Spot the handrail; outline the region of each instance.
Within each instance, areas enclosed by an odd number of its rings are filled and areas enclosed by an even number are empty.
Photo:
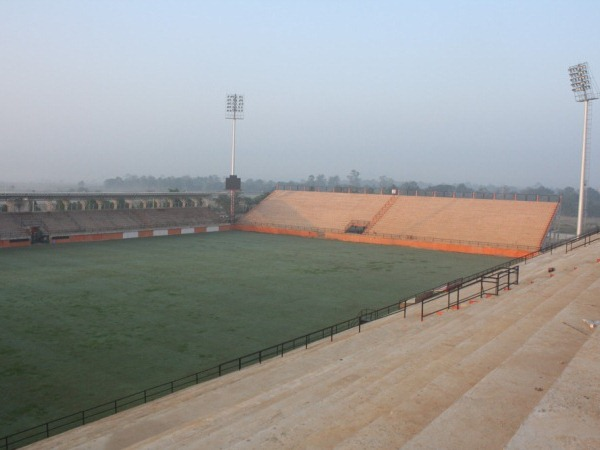
[[[279,183],[275,186],[275,190],[292,191],[315,192],[343,193],[354,194],[388,195],[399,196],[412,196],[435,197],[475,199],[500,200],[526,201],[545,202],[561,202],[562,196],[558,194],[545,194],[523,193],[484,192],[480,191],[461,192],[453,191],[433,191],[425,189],[413,189],[381,188],[367,187],[345,186],[328,187],[320,186],[313,186],[298,184],[283,184]]]
[[[547,246],[539,250],[497,265],[468,276],[442,283],[447,289],[435,293],[436,288],[430,289],[402,298],[394,303],[375,310],[361,311],[359,316],[348,319],[301,336],[222,363],[217,366],[200,371],[91,408],[74,413],[0,438],[0,450],[11,450],[58,434],[68,430],[164,396],[182,389],[241,369],[277,356],[283,357],[285,353],[301,347],[308,348],[309,344],[329,337],[333,342],[333,336],[356,327],[361,327],[366,321],[360,319],[368,313],[368,322],[401,312],[406,316],[407,309],[412,306],[421,305],[421,319],[438,311],[424,313],[424,304],[448,295],[448,304],[444,310],[480,295],[489,291],[482,288],[480,292],[461,299],[457,297],[456,303],[450,302],[450,294],[478,282],[485,282],[484,278],[496,276],[496,285],[489,289],[495,289],[497,294],[500,287],[518,283],[518,264],[545,253],[552,252],[564,245],[566,253],[600,239],[600,227],[596,228],[577,237]],[[507,276],[509,281],[500,283],[500,276]],[[516,273],[516,278],[511,284],[510,273]]]

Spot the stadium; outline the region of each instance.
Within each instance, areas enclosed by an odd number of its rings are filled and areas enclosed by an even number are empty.
[[[456,2],[88,1],[0,1],[3,69],[0,73],[0,267],[0,449],[128,449],[600,449],[600,211],[599,168],[592,155],[592,105],[600,96],[591,68],[598,56],[600,2]]]
[[[20,413],[29,419],[14,418],[22,427],[8,431],[0,442],[6,450],[34,443],[32,448],[438,448],[441,441],[452,448],[480,448],[492,442],[498,447],[531,448],[535,442],[558,447],[594,448],[600,442],[597,427],[598,341],[593,334],[597,310],[598,229],[559,243],[550,238],[560,212],[560,198],[474,193],[380,191],[379,194],[337,189],[334,193],[281,186],[232,223],[209,207],[210,195],[193,193],[38,193],[6,194],[0,199],[0,247],[16,268],[5,273],[35,294],[23,300],[36,314],[35,295],[58,291],[58,300],[46,299],[54,310],[39,310],[53,326],[47,331],[48,342],[52,340],[52,327],[63,333],[71,320],[95,336],[91,347],[83,345],[74,358],[29,350],[38,359],[57,357],[63,366],[52,370],[78,372],[68,360],[78,359],[100,373],[71,373],[58,383],[67,392],[53,394],[50,401],[63,406],[48,418],[49,408]],[[206,342],[217,349],[229,341],[229,352],[194,358],[181,349],[179,359],[171,361],[174,348],[183,344],[168,339],[187,328],[186,347],[199,338],[191,332],[201,320],[196,310],[183,310],[181,299],[199,295],[201,284],[240,284],[242,291],[205,291],[227,309],[211,312],[209,321],[226,330]],[[124,346],[150,348],[148,359],[164,359],[164,364],[146,366],[119,348]],[[66,263],[60,260],[59,252],[76,261],[81,273],[62,283],[55,283]],[[24,372],[37,366],[9,367],[5,383],[30,379]],[[157,327],[157,315],[166,319],[153,334],[164,342],[159,346],[135,328]],[[77,391],[94,391],[96,396],[76,405],[59,397],[77,397]],[[5,304],[6,322],[33,320]],[[14,359],[16,343],[10,341],[7,326],[3,354]],[[107,368],[101,369],[102,350],[121,355],[122,361],[107,360]],[[198,253],[211,263],[185,275],[196,264]],[[150,304],[159,308],[139,324],[133,318],[144,315]],[[88,308],[80,318],[67,299],[76,299],[76,308]],[[257,316],[247,316],[240,304],[249,303]],[[145,301],[124,309],[127,297]],[[175,281],[173,286],[160,276],[167,271]],[[34,394],[43,400],[47,381]],[[20,303],[18,289],[11,290],[13,303]],[[110,364],[124,366],[124,372],[111,371]],[[39,287],[30,275],[39,273]],[[30,348],[43,344],[31,338]],[[234,322],[251,322],[248,329]],[[75,347],[73,342],[61,342],[64,347]]]

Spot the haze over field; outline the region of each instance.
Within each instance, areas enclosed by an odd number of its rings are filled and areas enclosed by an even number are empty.
[[[245,95],[245,120],[238,122],[236,171],[242,179],[300,180],[310,174],[346,174],[356,168],[365,180],[385,175],[399,180],[529,186],[539,183],[550,187],[578,186],[583,106],[575,102],[569,85],[568,66],[586,61],[600,77],[599,29],[600,3],[592,0],[557,1],[449,2],[341,1],[188,1],[0,0],[0,53],[4,56],[0,77],[0,153],[3,183],[40,181],[95,182],[128,174],[164,176],[228,175],[232,124],[224,118],[226,93]],[[600,186],[600,164],[592,153],[589,185]],[[598,134],[598,120],[592,130],[592,141]]]

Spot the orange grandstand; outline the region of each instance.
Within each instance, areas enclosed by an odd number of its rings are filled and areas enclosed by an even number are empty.
[[[238,230],[315,237],[367,243],[406,246],[436,250],[518,257],[540,249],[558,209],[559,202],[552,202],[439,197],[356,194],[276,190],[240,220],[236,226]]]

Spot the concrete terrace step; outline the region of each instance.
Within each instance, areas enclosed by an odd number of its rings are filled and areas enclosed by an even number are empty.
[[[524,344],[547,318],[563,308],[560,299],[560,292],[556,296],[515,321],[514,325],[507,327],[500,333],[494,332],[495,336],[490,340],[488,335],[487,324],[480,330],[473,334],[473,342],[467,344],[478,347],[460,360],[456,360],[435,374],[425,386],[399,398],[397,404],[391,407],[389,413],[380,417],[355,435],[348,438],[342,447],[357,448],[369,442],[376,442],[380,448],[397,447],[416,434],[442,413],[496,367],[508,358]],[[488,341],[476,346],[475,341]]]
[[[503,448],[539,401],[588,339],[591,332],[582,326],[581,318],[591,309],[585,304],[590,300],[595,299],[600,291],[600,281],[594,276],[595,280],[582,289],[580,295],[574,300],[568,300],[566,307],[559,311],[513,354],[434,420],[418,435],[405,446],[405,448],[439,448],[439,443],[443,442],[451,448],[455,448],[464,442],[464,436],[468,434],[469,438],[470,448]],[[485,408],[484,404],[495,406]]]
[[[595,449],[600,448],[600,411],[598,404],[600,397],[600,333],[594,332],[574,357],[537,406],[532,411],[506,446],[507,450],[517,450],[521,449],[540,450],[573,448],[582,449]],[[572,383],[578,379],[581,383]]]

